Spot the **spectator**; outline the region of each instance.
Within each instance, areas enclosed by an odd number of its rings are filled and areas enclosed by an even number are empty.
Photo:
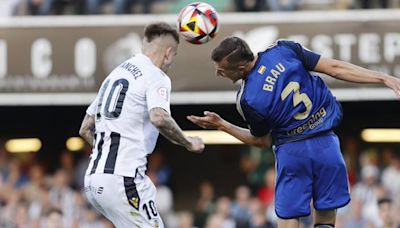
[[[265,8],[265,0],[235,0],[234,3],[235,1],[236,10],[240,12],[257,11],[263,11]]]
[[[253,146],[249,146],[247,150],[243,151],[240,163],[241,169],[247,176],[249,184],[250,184],[252,189],[255,190],[259,188],[264,185],[264,178],[266,170],[273,165],[273,159],[274,161],[273,154],[271,149],[261,149]]]
[[[71,152],[67,151],[63,151],[61,154],[60,159],[60,168],[68,173],[73,173],[75,168],[75,164],[73,154]]]
[[[214,211],[215,205],[215,198],[214,187],[211,182],[207,181],[203,181],[199,186],[200,196],[197,202],[195,213],[195,225],[199,227],[204,227],[208,216]]]
[[[74,9],[73,13],[80,14],[84,14],[85,12],[85,0],[28,0],[28,8],[31,15],[49,15],[53,14],[58,15],[66,14],[65,9],[68,5],[73,5]]]
[[[20,192],[11,192],[6,199],[5,204],[1,211],[0,212],[0,227],[16,227],[16,221],[17,213],[19,205],[21,199],[21,195]]]
[[[156,150],[149,156],[148,161],[149,159],[148,166],[148,172],[153,172],[157,176],[157,180],[159,185],[167,185],[169,182],[170,177],[171,173],[171,170],[169,166],[165,164],[164,159],[164,155],[163,157],[162,151]]]
[[[381,191],[381,187],[378,183],[379,171],[377,167],[373,165],[365,165],[361,171],[362,181],[354,186],[352,193],[353,200],[359,200],[363,204],[362,215],[363,217],[368,219],[368,222],[373,224],[375,226],[379,226],[380,224],[378,216],[377,200]]]
[[[116,14],[127,14],[131,13],[131,8],[134,3],[141,3],[143,7],[143,13],[147,13],[146,14],[151,12],[151,7],[154,0],[112,0],[113,8],[113,13]],[[98,14],[102,11],[100,9],[103,4],[104,3],[109,1],[111,0],[86,0],[86,4],[88,11],[89,14]]]
[[[270,217],[266,214],[268,213],[265,206],[263,204],[258,198],[252,198],[249,203],[249,207],[251,216],[251,219],[249,225],[250,228],[263,228],[276,227],[276,218],[273,224],[269,219]],[[275,212],[273,212],[275,216],[276,217]],[[273,209],[273,205],[271,205],[272,207]]]
[[[221,215],[211,214],[207,219],[205,227],[206,228],[226,228],[224,227],[223,227],[224,219]]]
[[[57,208],[61,209],[63,211],[64,223],[65,227],[70,227],[74,219],[73,215],[75,200],[75,192],[69,187],[70,175],[64,170],[60,169],[56,171],[54,178],[54,183],[50,190],[49,194],[49,198],[52,205]]]
[[[398,227],[399,224],[395,224],[395,213],[394,215],[395,210],[393,210],[392,200],[389,198],[381,198],[383,199],[379,199],[377,203],[378,204],[379,212],[379,217],[381,220],[381,222],[385,228],[394,228]]]
[[[378,2],[378,7],[383,8],[388,8],[388,0],[380,0],[376,1],[366,0],[360,0],[361,4],[361,7],[364,9],[369,9],[373,7],[373,5],[372,5],[374,2]]]
[[[24,186],[23,190],[24,198],[30,203],[39,198],[41,190],[42,187],[45,186],[45,178],[42,167],[40,164],[35,164],[30,167],[29,172],[29,177],[30,181]]]
[[[300,7],[301,1],[295,0],[266,0],[267,3],[270,10],[273,11],[294,11],[299,9]]]
[[[387,189],[391,197],[394,199],[397,197],[400,197],[400,155],[398,154],[393,154],[392,158],[390,160],[389,166],[388,166],[383,170],[382,177],[382,183],[386,190]]]
[[[215,213],[218,217],[222,218],[222,223],[220,228],[234,228],[237,226],[233,218],[232,220],[231,213],[231,201],[228,197],[222,196],[224,197],[220,197],[217,201]]]
[[[345,228],[362,228],[367,226],[367,221],[362,215],[363,204],[360,200],[354,199],[353,199],[351,204],[349,205],[350,209],[350,213],[347,216],[343,215],[344,218],[345,216],[344,227]]]
[[[29,11],[31,15],[50,15],[52,12],[54,10],[56,14],[61,14],[63,13],[63,9],[62,4],[63,4],[62,0],[28,0],[28,5]]]
[[[28,213],[30,220],[33,224],[40,224],[42,216],[45,215],[45,212],[49,211],[52,207],[49,196],[49,191],[46,186],[41,186],[39,190],[38,197],[31,201],[28,209]]]
[[[275,176],[275,169],[272,167],[265,172],[264,179],[264,186],[259,189],[258,192],[258,197],[264,205],[267,208],[274,203],[274,196]]]
[[[20,2],[20,0],[3,0],[1,1],[0,2],[0,17],[5,17],[15,15],[15,13],[17,6]]]
[[[183,212],[178,213],[177,218],[178,216],[178,228],[193,228],[194,220],[193,214],[187,211],[183,211]]]
[[[44,222],[45,225],[42,227],[53,228],[63,228],[63,213],[60,209],[56,208],[51,208],[47,213],[47,215]]]
[[[31,223],[30,225],[28,214],[28,211],[26,202],[20,202],[17,207],[15,218],[16,223],[16,227],[20,228],[30,227]]]
[[[248,228],[251,215],[249,207],[251,192],[250,194],[250,189],[246,186],[239,186],[236,190],[235,196],[235,200],[232,205],[231,209],[231,213],[232,217],[235,221],[236,225],[237,228],[246,227]]]
[[[79,227],[90,228],[103,228],[103,224],[102,223],[98,218],[99,217],[98,213],[94,210],[93,211],[92,207],[89,205],[88,204],[84,211],[84,215],[80,223],[79,222]]]
[[[20,161],[15,159],[12,159],[12,160],[8,162],[8,168],[5,173],[5,175],[3,178],[5,187],[9,190],[16,189],[20,189],[25,185],[27,184],[29,180],[28,176],[23,174],[21,169],[22,165]]]

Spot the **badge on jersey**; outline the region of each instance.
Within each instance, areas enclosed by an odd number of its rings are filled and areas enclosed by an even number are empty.
[[[138,210],[139,208],[139,198],[137,197],[131,197],[133,198],[129,199],[129,203],[136,209]]]
[[[159,96],[163,98],[164,100],[168,101],[168,89],[164,87],[160,87],[159,89],[158,87],[158,92]]]

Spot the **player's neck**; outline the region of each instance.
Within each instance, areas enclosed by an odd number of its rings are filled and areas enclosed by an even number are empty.
[[[161,69],[162,63],[163,63],[163,59],[162,55],[158,54],[160,53],[150,52],[143,52],[143,54],[149,58],[155,66]]]

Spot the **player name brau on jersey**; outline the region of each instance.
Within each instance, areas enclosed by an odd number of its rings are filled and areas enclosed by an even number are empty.
[[[263,90],[270,92],[272,92],[274,88],[275,83],[278,78],[281,74],[282,73],[284,73],[286,68],[284,66],[282,63],[277,63],[279,64],[275,65],[275,68],[270,70],[270,74],[266,77],[265,82],[265,83],[263,86]],[[261,66],[258,71],[259,73],[263,74],[266,68],[265,66]]]

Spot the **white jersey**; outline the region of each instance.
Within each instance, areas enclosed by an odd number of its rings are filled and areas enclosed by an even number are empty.
[[[151,62],[149,58],[142,54],[138,54],[124,62],[114,69],[104,81],[96,98],[87,109],[87,114],[92,115],[96,115],[95,130],[95,139],[93,151],[86,175],[97,173],[109,173],[129,177],[135,177],[138,171],[143,176],[146,169],[147,159],[147,155],[153,152],[158,136],[159,132],[150,121],[149,116],[149,110],[155,107],[160,107],[170,113],[170,100],[171,82],[169,77]]]

